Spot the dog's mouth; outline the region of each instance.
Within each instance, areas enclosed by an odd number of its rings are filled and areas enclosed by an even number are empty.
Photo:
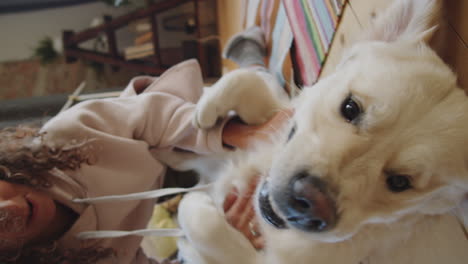
[[[269,196],[268,182],[266,180],[262,185],[260,189],[259,196],[258,195],[259,208],[262,216],[266,221],[267,222],[273,226],[279,229],[283,229],[287,228],[285,221],[279,216],[275,213],[273,209],[270,201]]]

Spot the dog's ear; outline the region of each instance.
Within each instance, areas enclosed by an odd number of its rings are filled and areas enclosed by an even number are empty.
[[[440,0],[394,0],[390,7],[378,15],[371,27],[367,32],[364,39],[371,40],[376,40],[388,42],[392,42],[400,40],[404,40],[429,41],[435,31],[439,17],[441,5]]]

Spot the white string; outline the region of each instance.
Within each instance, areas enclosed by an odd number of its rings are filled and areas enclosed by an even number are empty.
[[[109,238],[114,238],[133,235],[140,236],[148,236],[171,237],[180,237],[184,235],[182,229],[172,229],[166,228],[168,229],[145,229],[129,231],[115,231],[111,230],[105,231],[94,231],[82,232],[76,235],[80,239],[88,239]]]
[[[209,189],[213,184],[207,184],[198,186],[190,188],[167,188],[144,192],[121,195],[114,195],[80,199],[78,198],[71,200],[76,203],[102,203],[116,201],[142,200],[147,199],[151,199],[173,194],[183,193],[193,191],[201,191]],[[94,231],[82,232],[76,235],[80,239],[113,238],[133,235],[142,236],[176,237],[184,236],[182,229],[140,229],[142,230],[124,231],[109,230],[103,231]]]
[[[213,184],[205,184],[207,185],[202,185],[189,188],[167,188],[144,192],[136,193],[121,195],[116,195],[104,196],[89,198],[81,198],[83,199],[77,198],[71,200],[76,203],[93,203],[91,204],[100,203],[115,201],[121,201],[138,200],[151,199],[169,195],[188,192],[193,191],[203,191],[209,189]]]

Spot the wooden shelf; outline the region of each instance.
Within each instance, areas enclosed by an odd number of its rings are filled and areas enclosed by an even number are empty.
[[[68,63],[81,59],[93,61],[113,66],[117,68],[121,67],[147,74],[158,75],[177,62],[171,59],[167,64],[164,59],[168,56],[162,55],[165,50],[160,47],[159,41],[157,16],[161,13],[187,3],[193,3],[196,23],[196,39],[201,39],[203,37],[199,24],[200,18],[200,10],[199,1],[207,1],[205,0],[170,0],[154,3],[148,0],[147,7],[139,9],[125,15],[115,18],[108,16],[104,16],[104,24],[76,33],[72,31],[63,31],[63,37],[64,55]],[[121,28],[141,19],[149,19],[151,27],[152,37],[151,42],[153,43],[154,55],[147,58],[127,60],[119,53],[117,45],[116,35],[116,31]],[[198,58],[205,77],[212,76],[213,70],[211,69],[214,64],[211,57],[207,53],[206,45],[196,40],[196,52],[190,58]],[[79,44],[97,37],[104,33],[107,38],[108,46],[108,52],[101,52],[80,48]],[[185,54],[181,47],[180,54]],[[212,2],[216,5],[216,0]],[[181,56],[181,60],[186,58]]]

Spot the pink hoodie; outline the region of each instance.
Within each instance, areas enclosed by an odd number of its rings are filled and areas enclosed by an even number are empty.
[[[80,241],[74,237],[78,232],[100,230],[132,230],[145,228],[152,212],[155,200],[114,202],[91,205],[73,203],[70,199],[123,194],[153,190],[161,187],[166,166],[153,157],[152,153],[164,148],[176,147],[204,154],[223,151],[221,135],[222,126],[208,131],[197,130],[191,126],[192,113],[202,92],[203,84],[200,68],[196,60],[189,60],[174,66],[158,78],[140,77],[133,79],[119,98],[113,98],[83,102],[56,116],[44,125],[42,131],[46,132],[45,139],[50,146],[74,140],[93,139],[93,144],[97,152],[97,162],[91,165],[85,165],[76,171],[51,171],[54,178],[54,186],[47,190],[55,199],[76,211],[80,216],[69,231],[59,240],[59,247],[78,247],[82,244],[114,248],[118,258],[101,263],[152,263],[140,250],[141,237],[132,236],[110,239],[99,239]],[[144,91],[138,91],[135,82],[152,82]]]

